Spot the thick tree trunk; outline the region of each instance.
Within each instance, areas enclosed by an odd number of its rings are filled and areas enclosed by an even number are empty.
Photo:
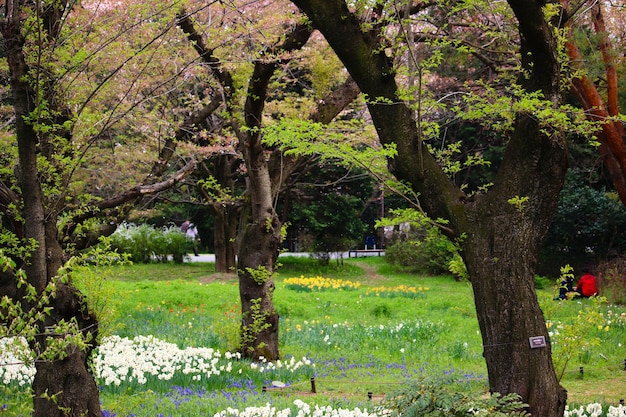
[[[89,343],[90,348],[83,350],[78,349],[71,345],[67,348],[67,356],[61,359],[50,361],[40,361],[36,363],[36,372],[32,387],[34,394],[34,410],[33,417],[101,417],[102,413],[100,408],[98,388],[87,364],[87,359],[94,345]],[[89,312],[87,307],[79,292],[71,286],[60,284],[55,297],[52,301],[53,309],[50,316],[45,325],[53,326],[61,320],[69,321],[75,320],[79,329],[88,340],[92,340],[97,336],[98,324],[97,320],[93,314]],[[33,348],[42,351],[46,348],[49,337],[65,337],[61,335],[47,335],[41,334]]]
[[[243,355],[255,359],[264,358],[271,361],[278,359],[278,323],[279,317],[273,306],[274,281],[272,277],[282,240],[281,225],[273,204],[273,187],[266,150],[261,141],[261,121],[269,83],[278,65],[278,61],[268,61],[260,60],[255,62],[254,70],[250,78],[244,110],[245,130],[239,129],[237,135],[248,173],[248,187],[250,203],[250,223],[244,225],[243,237],[238,250],[237,269],[242,307],[241,346]],[[297,50],[307,42],[312,32],[311,28],[305,24],[297,24],[285,37],[282,43],[272,51],[267,51],[269,56],[272,53]]]
[[[243,142],[247,144],[244,154],[249,173],[250,211],[250,221],[245,224],[241,241],[238,251],[237,268],[242,309],[241,338],[241,349],[244,356],[257,360],[263,357],[271,362],[279,358],[278,343],[279,317],[273,306],[274,283],[272,275],[281,244],[281,224],[273,206],[271,182],[265,153],[257,137],[252,136]]]
[[[543,315],[538,303],[534,287],[534,259],[519,255],[519,253],[531,254],[534,250],[523,239],[523,227],[511,227],[511,217],[499,213],[487,219],[485,214],[478,214],[483,218],[473,230],[472,237],[467,241],[465,258],[472,283],[478,319],[483,341],[483,351],[488,371],[490,392],[516,393],[531,406],[529,410],[533,416],[562,416],[567,397],[566,392],[559,384],[554,371],[549,340]],[[530,341],[533,337],[544,337],[546,346],[533,348]]]
[[[529,411],[535,416],[562,416],[567,396],[565,391],[559,384],[553,367],[550,342],[543,314],[539,306],[535,290],[534,275],[539,245],[548,229],[555,210],[567,166],[564,142],[546,137],[533,119],[522,117],[518,122],[514,135],[507,149],[496,183],[491,191],[465,206],[466,238],[463,244],[464,256],[471,280],[489,376],[490,391],[494,392],[519,394],[530,406]],[[545,346],[535,347],[530,340],[536,337],[544,337]],[[517,196],[529,198],[517,206],[508,200]]]

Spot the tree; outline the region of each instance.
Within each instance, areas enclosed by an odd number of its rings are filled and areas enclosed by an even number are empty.
[[[46,199],[40,178],[41,173],[37,155],[41,153],[50,160],[56,153],[54,143],[68,133],[61,127],[65,121],[60,105],[54,102],[54,91],[49,79],[42,79],[42,84],[34,85],[30,70],[40,71],[44,68],[33,68],[26,60],[24,49],[27,42],[24,25],[30,24],[35,31],[47,39],[55,39],[60,29],[60,20],[63,16],[64,8],[49,7],[39,10],[42,19],[29,22],[23,20],[22,13],[29,11],[19,1],[5,3],[5,18],[1,26],[10,70],[15,112],[16,133],[20,170],[19,177],[22,203],[23,235],[19,236],[33,248],[24,266],[28,282],[39,296],[43,296],[47,286],[56,275],[62,263],[63,255],[56,228],[57,214],[46,210]],[[97,388],[87,366],[87,357],[93,345],[88,345],[88,349],[69,349],[67,357],[54,360],[36,362],[37,371],[33,384],[35,416],[80,415],[96,416],[101,415]],[[38,336],[29,340],[31,348],[43,352],[52,340],[42,329],[55,325],[62,320],[75,322],[76,327],[94,339],[97,332],[97,321],[74,288],[66,283],[59,283],[51,303],[52,310],[39,325],[41,330]],[[3,274],[3,295],[15,299],[24,295],[17,285],[16,272],[9,270]],[[43,119],[46,115],[43,111],[44,106],[51,109],[48,120]],[[49,134],[42,128],[45,124],[51,127]],[[9,205],[19,203],[14,200]],[[24,307],[32,308],[32,304]]]
[[[295,229],[297,233],[307,235],[312,238],[311,245],[304,250],[312,251],[320,256],[320,260],[329,261],[331,252],[343,252],[362,244],[367,225],[363,222],[361,215],[365,207],[365,203],[372,193],[373,183],[372,179],[366,174],[357,169],[346,169],[336,161],[330,160],[319,163],[300,178],[299,182],[288,190],[289,205],[282,210],[288,219],[291,229]]]
[[[550,417],[563,415],[567,393],[558,383],[553,367],[548,333],[534,288],[534,271],[539,247],[557,205],[567,166],[566,149],[562,132],[546,130],[542,120],[528,111],[516,113],[513,127],[505,153],[492,187],[484,194],[468,196],[450,181],[424,145],[411,108],[401,100],[391,57],[382,43],[383,20],[366,23],[341,0],[293,1],[322,33],[368,99],[368,107],[382,144],[395,142],[399,155],[389,162],[391,170],[398,178],[409,182],[420,195],[421,204],[431,217],[448,219],[452,237],[461,238],[462,255],[466,263],[472,284],[492,392],[517,393],[528,403],[531,414]],[[519,81],[527,93],[539,93],[548,109],[560,104],[560,66],[554,28],[544,3],[526,0],[510,0],[509,4],[518,22],[522,75]],[[531,349],[530,337],[543,337],[547,342],[546,347]],[[386,9],[375,4],[364,16],[384,16]]]
[[[177,22],[198,56],[182,66],[192,67],[196,60],[206,74],[204,78],[198,77],[195,85],[186,95],[191,108],[198,109],[189,115],[173,137],[167,139],[163,146],[160,159],[165,167],[180,146],[194,145],[201,160],[196,174],[188,180],[186,190],[197,190],[201,197],[188,192],[184,197],[174,196],[169,201],[206,206],[211,210],[214,222],[214,248],[216,256],[216,272],[234,272],[240,221],[249,211],[243,210],[248,192],[248,174],[238,142],[238,136],[233,127],[240,123],[241,113],[240,98],[244,96],[245,82],[252,68],[250,64],[268,42],[270,32],[275,31],[275,20],[285,19],[284,7],[258,9],[255,5],[233,5],[215,4],[208,7],[201,5],[189,11],[179,11]],[[337,87],[335,81],[341,73],[316,77],[311,75],[312,71],[307,67],[311,58],[299,57],[292,67],[290,58],[281,61],[280,70],[274,74],[268,95],[270,109],[266,112],[273,118],[285,113],[297,113],[307,108],[303,103],[312,103],[311,91],[316,90],[317,108],[308,116],[311,120],[327,123],[358,95],[358,90],[351,80]],[[283,155],[281,151],[267,147],[272,188],[272,200],[276,201],[278,193],[296,176],[292,174],[309,166],[302,158]],[[196,26],[192,19],[197,17],[198,21],[208,21],[209,25]],[[327,62],[321,62],[322,73],[331,69]],[[251,12],[259,18],[253,24],[249,19]],[[325,78],[320,85],[315,88],[315,78]],[[217,12],[221,19],[211,19],[207,17]],[[215,45],[208,46],[208,39]],[[223,58],[227,65],[220,63]]]
[[[119,218],[128,212],[123,206],[136,201],[148,194],[162,191],[181,181],[195,166],[193,159],[168,179],[161,181],[155,179],[106,196],[95,198],[81,186],[83,179],[77,172],[97,134],[90,128],[82,131],[77,127],[91,96],[75,107],[70,105],[71,69],[76,69],[76,61],[69,62],[66,47],[73,45],[66,37],[73,5],[68,2],[26,2],[15,0],[4,3],[4,14],[0,24],[10,79],[14,117],[8,125],[12,127],[10,134],[3,137],[2,144],[8,151],[8,170],[3,167],[0,179],[0,206],[2,210],[3,268],[0,274],[0,295],[2,299],[2,331],[12,336],[25,335],[35,356],[36,375],[33,382],[34,416],[101,416],[97,387],[87,364],[88,356],[97,343],[98,321],[81,294],[72,284],[71,271],[64,267],[75,252],[97,242],[97,237],[112,232]],[[30,325],[18,325],[29,318],[22,316],[30,312]],[[86,55],[78,54],[70,58],[84,59]],[[91,140],[80,141],[91,134]],[[93,219],[106,218],[102,223]]]
[[[284,3],[279,3],[276,8],[264,8],[262,17],[258,8],[248,5],[225,10],[222,16],[236,15],[224,19],[244,28],[242,36],[234,36],[232,44],[223,41],[224,46],[239,45],[233,49],[223,51],[221,47],[210,48],[193,24],[191,13],[180,12],[178,23],[205,65],[214,82],[208,90],[221,104],[219,115],[223,128],[211,135],[222,137],[231,149],[222,166],[231,168],[212,172],[211,176],[200,181],[201,191],[209,204],[219,213],[224,213],[224,224],[218,225],[225,230],[223,241],[232,242],[235,223],[239,228],[236,241],[237,267],[242,307],[241,348],[244,355],[257,359],[262,356],[269,361],[278,358],[278,315],[274,309],[272,299],[274,287],[272,276],[285,231],[275,208],[280,192],[291,180],[292,174],[306,166],[303,158],[287,154],[276,146],[265,144],[263,129],[265,119],[281,118],[283,113],[301,114],[307,107],[297,103],[288,92],[292,87],[282,79],[301,70],[288,65],[308,40],[311,33],[309,26],[293,21],[291,13],[285,14]],[[314,111],[304,116],[315,122],[328,123],[359,95],[356,84],[350,79],[332,89],[322,89]],[[247,181],[243,197],[239,196],[228,178],[232,178],[235,171]],[[228,214],[223,202],[234,200],[242,201],[239,211]],[[232,56],[240,56],[243,51],[249,56],[240,67],[232,64]],[[258,36],[246,32],[246,25],[253,23],[253,28],[262,27],[266,29]],[[277,16],[286,21],[281,30],[275,23]],[[248,12],[260,18],[252,21]],[[220,56],[227,60],[228,64],[223,63]]]
[[[592,41],[601,52],[601,64],[604,69],[604,76],[598,79],[605,79],[606,85],[605,99],[601,95],[597,86],[585,66],[586,61],[598,64],[596,59],[584,60],[578,47],[575,35],[581,31],[580,25],[575,25],[574,15],[580,8],[574,7],[570,12],[568,1],[562,0],[563,7],[568,15],[566,33],[567,38],[566,49],[572,65],[578,72],[572,81],[572,90],[583,108],[589,120],[598,122],[599,126],[596,134],[599,144],[598,148],[622,203],[626,206],[626,139],[622,121],[619,117],[619,97],[617,67],[617,51],[613,48],[609,31],[605,22],[601,1],[593,3],[589,9],[591,23],[589,32],[595,33],[596,37]]]
[[[295,22],[288,18],[284,26],[286,31],[278,31],[273,38],[265,31],[260,39],[249,39],[244,50],[257,43],[260,50],[251,50],[251,67],[246,68],[245,78],[247,85],[237,78],[239,74],[224,65],[218,56],[218,48],[208,48],[205,40],[196,29],[189,13],[181,12],[179,16],[179,24],[210,72],[217,85],[215,94],[223,100],[223,116],[229,133],[223,135],[236,138],[238,150],[245,165],[245,176],[247,183],[237,245],[237,269],[242,307],[241,346],[243,355],[256,359],[262,356],[268,360],[278,359],[278,315],[273,306],[273,295],[274,285],[272,277],[284,233],[283,226],[275,209],[276,197],[293,172],[300,164],[298,158],[286,156],[278,149],[266,146],[263,140],[263,121],[266,116],[265,107],[272,92],[271,83],[275,78],[277,70],[288,65],[294,54],[306,44],[312,32],[308,25]],[[318,102],[317,110],[308,116],[323,123],[328,123],[357,96],[356,84],[349,80]],[[224,186],[213,181],[210,189],[216,190]],[[252,14],[260,11],[246,6]],[[267,27],[275,29],[275,22]],[[285,10],[279,6],[281,16]],[[272,15],[266,14],[266,18],[272,19]],[[265,8],[264,13],[271,12]]]

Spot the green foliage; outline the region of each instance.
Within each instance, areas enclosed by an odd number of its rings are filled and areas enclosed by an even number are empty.
[[[172,256],[174,261],[181,264],[188,249],[188,242],[186,237],[177,227],[173,226],[158,228],[145,224],[137,226],[133,224],[123,223],[111,237],[111,248],[121,254],[127,254],[130,260],[134,262],[147,263],[154,261],[167,262],[168,256]]]
[[[552,287],[553,285],[553,281],[551,278],[539,275],[535,275],[534,277],[535,287],[537,289],[547,289]]]
[[[18,290],[22,294],[17,300],[5,295],[0,298],[0,339],[2,343],[2,351],[8,347],[14,352],[13,359],[19,365],[33,366],[34,362],[50,362],[62,360],[68,357],[69,353],[78,350],[87,351],[94,341],[92,332],[80,327],[76,318],[50,320],[54,300],[61,286],[65,287],[71,284],[71,275],[76,258],[72,258],[59,269],[57,276],[50,279],[46,286],[39,291],[32,285],[28,281],[24,271],[16,268],[15,262],[0,251],[0,266],[5,272],[9,270],[15,271],[15,278]],[[0,375],[5,371],[4,367],[12,364],[1,363]],[[19,345],[32,347],[30,349],[18,349]],[[21,386],[25,379],[22,379],[19,384]],[[10,386],[9,391],[15,388]],[[86,315],[88,311],[82,311]]]
[[[113,286],[112,281],[120,278],[121,271],[117,266],[128,264],[125,254],[121,256],[117,253],[109,251],[110,239],[102,237],[100,245],[95,246],[74,259],[72,266],[72,282],[85,298],[90,310],[95,313],[98,320],[98,339],[112,334],[119,325],[119,307],[123,298],[118,290]]]
[[[481,416],[499,417],[514,416],[530,416],[524,409],[527,405],[520,401],[518,394],[512,394],[505,396],[496,393],[485,399],[474,399],[466,393],[453,390],[459,388],[458,375],[451,374],[440,377],[433,377],[425,376],[386,396],[379,406],[380,411],[387,410],[386,416],[395,417],[433,417],[456,416],[460,417]]]
[[[213,200],[211,201],[223,203],[235,201],[237,198],[233,196],[233,190],[231,190],[226,187],[222,186],[214,176],[208,176],[198,181],[198,186],[202,188],[207,197]]]
[[[9,231],[4,228],[0,230],[0,245],[3,249],[3,253],[8,256],[10,255],[23,259],[27,258],[29,254],[33,252],[38,245],[37,241],[33,239],[21,239],[16,236],[16,234]]]
[[[310,247],[304,248],[317,254],[322,263],[328,263],[330,252],[341,252],[359,245],[365,235],[367,228],[361,217],[366,201],[372,193],[372,182],[358,170],[348,170],[342,167],[323,164],[319,168],[310,171],[303,178],[303,183],[299,188],[298,192],[294,192],[292,207],[289,213],[291,227],[310,237],[312,241]],[[357,181],[350,180],[349,175],[354,175]]]
[[[621,203],[612,195],[602,190],[597,190],[587,185],[581,185],[577,177],[569,176],[562,191],[558,208],[544,243],[541,254],[542,258],[553,264],[557,263],[561,265],[567,263],[571,264],[576,268],[594,263],[598,259],[604,259],[614,253],[623,253],[626,249],[626,211]]]
[[[264,345],[264,341],[257,345],[253,345],[259,334],[265,330],[271,327],[271,325],[268,321],[270,311],[264,311],[262,307],[262,298],[252,299],[249,311],[244,313],[245,314],[249,315],[249,319],[245,318],[242,324],[240,336],[241,348],[246,348],[250,350],[256,350],[263,349]]]
[[[554,366],[559,380],[563,377],[570,362],[574,359],[584,363],[593,347],[600,345],[604,336],[609,330],[609,326],[601,310],[607,299],[603,297],[592,297],[587,304],[576,305],[577,313],[566,321],[555,320],[559,309],[569,309],[575,301],[566,300],[547,302],[542,308],[546,317],[547,325],[551,340]],[[573,277],[572,268],[567,265],[561,268],[561,275],[559,282]]]
[[[387,167],[387,161],[392,159],[398,154],[394,144],[381,146],[374,139],[375,132],[368,126],[357,120],[339,121],[326,125],[305,120],[283,118],[279,122],[266,126],[263,131],[264,143],[269,146],[279,146],[287,155],[314,156],[321,158],[321,163],[330,162],[350,170],[357,169],[359,174],[365,171],[378,182],[384,184],[386,188],[404,196],[407,200],[416,201],[416,196],[410,187],[391,176]]]
[[[334,53],[329,53],[329,51],[316,48],[310,48],[306,52],[310,55],[309,59],[311,72],[309,77],[311,81],[311,86],[315,94],[315,99],[321,99],[327,93],[332,90],[332,88],[337,82],[337,75],[342,73],[343,66]]]
[[[448,264],[448,270],[452,273],[456,280],[461,281],[465,281],[469,280],[469,274],[466,266],[462,258],[458,252],[454,253]]]
[[[245,268],[246,274],[254,281],[259,285],[262,285],[268,281],[272,277],[272,273],[265,266],[261,265],[256,268],[249,267]]]
[[[391,225],[407,223],[411,226],[406,236],[402,236],[393,243],[388,245],[385,252],[385,258],[392,264],[416,272],[432,274],[440,274],[449,271],[451,261],[459,273],[463,274],[463,268],[459,262],[463,262],[460,257],[455,260],[454,255],[458,253],[455,244],[442,234],[439,228],[429,219],[420,213],[412,209],[392,211],[393,218],[380,221],[379,225]]]
[[[507,202],[515,207],[517,211],[521,212],[524,210],[525,206],[529,199],[527,196],[522,197],[518,196],[516,196],[507,200]]]
[[[583,112],[579,109],[567,104],[555,107],[551,100],[545,98],[541,92],[528,92],[513,79],[511,73],[502,75],[499,81],[491,80],[487,83],[479,82],[482,88],[478,94],[469,94],[464,96],[464,110],[457,108],[456,112],[466,120],[472,120],[480,123],[492,130],[505,133],[511,131],[517,114],[531,114],[539,123],[543,131],[547,134],[561,130],[573,134],[579,134],[587,137],[600,128],[598,124],[587,121]],[[499,90],[500,83],[507,83],[508,88],[506,92]]]
[[[392,313],[392,311],[390,307],[386,304],[377,304],[379,305],[375,305],[371,311],[371,313],[374,317],[379,318],[387,318],[391,317]]]

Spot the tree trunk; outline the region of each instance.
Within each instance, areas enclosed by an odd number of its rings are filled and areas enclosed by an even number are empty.
[[[551,356],[551,349],[543,315],[538,303],[534,287],[534,259],[519,256],[519,253],[532,253],[535,249],[523,240],[522,227],[511,227],[511,217],[500,214],[485,219],[485,214],[477,214],[483,218],[472,230],[472,236],[464,247],[468,248],[464,257],[470,275],[483,343],[483,354],[487,364],[490,392],[517,393],[530,406],[529,411],[533,416],[562,416],[567,396],[556,377]],[[531,348],[530,337],[543,336],[546,342],[545,347]]]
[[[266,211],[264,216],[257,216],[250,224],[246,225],[243,237],[244,244],[240,247],[237,262],[238,266],[239,288],[242,310],[241,337],[241,351],[244,356],[257,360],[262,357],[270,361],[274,361],[279,358],[278,342],[279,316],[273,305],[274,282],[272,276],[281,241],[280,232],[280,223],[275,212],[271,209]]]
[[[242,238],[238,250],[237,269],[242,310],[241,339],[241,349],[244,356],[257,360],[263,357],[271,362],[279,358],[278,344],[279,317],[273,306],[274,283],[272,278],[281,243],[281,224],[273,206],[271,181],[268,163],[261,141],[259,129],[250,129],[250,132],[240,132],[240,139],[249,179],[250,219],[244,226]],[[246,105],[247,126],[260,126],[261,115],[267,86],[275,65],[256,63]]]
[[[87,359],[94,346],[90,344],[88,350],[81,350],[69,345],[66,358],[50,361],[42,361],[36,362],[36,372],[32,386],[34,393],[34,410],[33,417],[101,417],[102,413],[100,408],[98,388],[87,364]],[[76,320],[78,328],[82,331],[83,335],[90,340],[97,336],[98,324],[97,320],[93,314],[89,312],[87,307],[79,292],[71,286],[60,284],[55,297],[52,301],[53,309],[49,318],[45,324],[52,326],[62,320],[68,321]],[[42,335],[37,338],[37,343],[32,347],[41,351],[45,350],[49,337],[63,337],[63,335]]]
[[[273,306],[274,281],[272,277],[282,240],[281,225],[273,204],[273,187],[267,155],[261,140],[261,128],[262,116],[269,83],[278,65],[277,61],[257,60],[255,64],[248,88],[244,110],[245,129],[236,129],[248,176],[250,223],[245,224],[238,252],[237,269],[242,307],[241,345],[243,355],[255,359],[262,357],[270,361],[278,360],[278,325],[279,317]],[[305,24],[298,24],[287,33],[282,43],[271,51],[266,51],[270,57],[273,53],[298,50],[307,42],[312,32],[311,28]]]
[[[210,206],[214,217],[214,223],[215,227],[214,236],[215,264],[215,272],[220,273],[236,273],[236,248],[235,243],[241,208],[239,204],[233,204],[229,203],[221,204],[217,203]]]
[[[463,244],[463,254],[471,279],[489,377],[490,391],[502,393],[518,393],[530,406],[529,412],[536,416],[562,416],[566,400],[566,391],[559,385],[553,365],[550,342],[543,314],[539,306],[535,290],[534,275],[538,250],[555,211],[566,168],[566,155],[563,142],[546,138],[532,118],[521,118],[505,155],[502,169],[492,190],[465,207],[466,239]],[[546,342],[545,347],[533,347],[530,340],[535,337],[543,337]],[[517,206],[508,200],[517,196],[529,197],[527,201]]]
[[[244,156],[249,175],[250,209],[250,219],[244,226],[241,242],[238,250],[237,269],[242,310],[241,337],[241,349],[244,356],[257,360],[262,357],[272,362],[279,358],[278,344],[279,316],[273,305],[274,284],[272,275],[281,244],[281,224],[273,206],[271,183],[268,164],[257,133],[252,133],[245,141]]]

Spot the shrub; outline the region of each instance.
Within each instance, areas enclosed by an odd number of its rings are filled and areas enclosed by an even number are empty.
[[[141,263],[148,263],[154,260],[161,262],[166,262],[171,256],[174,261],[181,264],[187,251],[188,242],[184,234],[177,227],[173,226],[161,228],[155,228],[147,224],[139,225],[124,223],[119,227],[115,233],[111,235],[111,248],[119,253],[128,254],[131,261]]]
[[[507,416],[530,416],[524,409],[527,405],[520,401],[516,393],[505,396],[496,393],[488,398],[480,398],[474,399],[461,391],[453,391],[454,387],[459,385],[458,375],[450,374],[442,377],[423,377],[386,396],[379,406],[384,415],[391,417],[454,416],[464,417],[477,415],[486,417]]]
[[[469,281],[469,274],[467,270],[466,266],[460,254],[458,252],[453,255],[452,259],[448,263],[448,269],[454,276],[455,280],[460,281]]]
[[[435,227],[431,226],[423,226],[415,230],[411,231],[407,239],[398,241],[386,248],[385,257],[391,264],[403,267],[415,272],[433,274],[440,274],[448,272],[450,262],[454,257],[457,252],[456,246]]]
[[[569,174],[562,192],[558,208],[542,247],[540,255],[542,264],[547,273],[553,273],[556,266],[568,263],[577,269],[585,265],[595,263],[597,259],[605,259],[613,253],[623,253],[626,248],[626,211],[621,203],[614,193],[610,193],[603,190],[597,190],[585,185],[580,184],[585,182],[573,177]]]
[[[548,277],[539,275],[535,275],[534,277],[535,287],[537,289],[544,289],[552,287],[554,284],[554,280]]]
[[[189,243],[186,237],[177,226],[171,226],[164,228],[162,235],[165,241],[164,251],[163,253],[171,255],[175,263],[182,263],[185,256],[188,250]]]

